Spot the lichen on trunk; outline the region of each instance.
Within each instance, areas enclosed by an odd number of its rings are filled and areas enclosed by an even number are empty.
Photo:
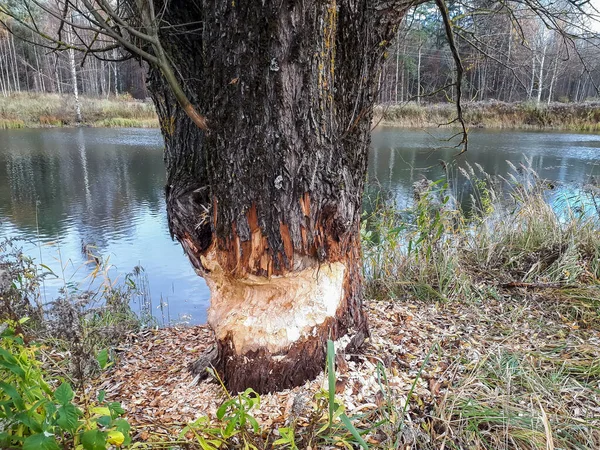
[[[203,23],[161,32],[161,41],[183,80],[187,95],[208,120],[208,131],[201,130],[187,118],[158,71],[151,72],[149,87],[155,101],[166,146],[167,183],[166,194],[170,231],[180,242],[198,273],[205,277],[212,293],[208,318],[217,342],[215,349],[197,368],[212,362],[233,391],[251,387],[260,392],[290,387],[316,376],[324,366],[326,340],[352,334],[362,338],[369,332],[362,306],[359,227],[375,86],[373,81],[384,57],[384,50],[408,4],[386,1],[386,8],[368,0],[231,2],[207,1],[196,3],[172,0],[163,17],[171,23]]]

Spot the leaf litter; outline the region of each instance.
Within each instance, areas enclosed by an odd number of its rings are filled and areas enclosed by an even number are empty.
[[[400,444],[405,448],[545,448],[551,442],[562,448],[600,448],[600,335],[597,309],[570,305],[568,299],[553,289],[532,292],[517,288],[518,300],[508,294],[503,298],[470,303],[456,302],[427,303],[413,300],[367,302],[372,334],[360,355],[338,353],[336,360],[337,372],[336,395],[358,427],[371,430],[366,437],[370,444],[387,448]],[[105,390],[107,399],[121,402],[129,421],[138,431],[138,439],[146,440],[152,434],[174,439],[186,424],[202,416],[213,417],[225,398],[222,388],[213,381],[198,382],[187,368],[212,341],[212,334],[206,325],[145,330],[133,335],[120,349],[115,366],[90,385],[88,390]],[[261,396],[260,405],[250,412],[263,428],[274,430],[293,421],[300,426],[307,425],[314,406],[315,393],[327,388],[327,378],[321,374],[317,379],[293,389]]]

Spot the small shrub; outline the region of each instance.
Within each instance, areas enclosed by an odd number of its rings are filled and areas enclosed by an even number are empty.
[[[0,391],[0,447],[9,448],[17,446],[26,450],[58,450],[62,448],[82,448],[86,450],[106,449],[110,444],[119,447],[130,444],[131,440],[129,433],[130,427],[127,421],[121,418],[124,412],[119,403],[105,401],[103,390],[93,402],[83,397],[83,408],[74,403],[75,395],[70,384],[64,381],[53,390],[47,382],[41,364],[36,358],[36,346],[25,342],[22,336],[15,333],[14,325],[4,321],[0,337],[2,344],[0,348]],[[101,364],[106,366],[106,359],[101,356]]]
[[[99,368],[94,356],[103,348],[111,348],[119,344],[130,333],[151,322],[152,318],[147,313],[141,320],[131,309],[130,302],[133,297],[144,294],[134,282],[140,278],[141,269],[137,269],[137,277],[127,275],[125,283],[121,285],[113,283],[107,276],[109,266],[102,261],[91,274],[92,279],[100,278],[103,283],[94,291],[80,290],[74,285],[65,283],[61,296],[53,301],[41,304],[39,288],[44,276],[58,277],[46,266],[36,266],[31,259],[23,255],[16,247],[16,242],[12,240],[0,241],[0,320],[9,320],[18,324],[23,317],[31,317],[26,326],[26,332],[37,340],[45,342],[67,354],[64,362],[78,387],[89,377],[97,372]]]

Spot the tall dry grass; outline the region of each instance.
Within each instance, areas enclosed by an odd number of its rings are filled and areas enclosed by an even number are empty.
[[[494,101],[468,102],[463,105],[464,117],[468,127],[476,128],[545,129],[555,129],[590,132],[596,132],[600,130],[600,102],[566,103],[537,104],[533,102],[509,103]],[[413,102],[400,105],[388,106],[378,106],[375,110],[375,123],[411,127],[430,127],[448,124],[456,117],[455,105],[450,103],[425,104],[419,105]]]
[[[69,95],[26,93],[20,93],[0,98],[0,128],[48,127],[55,126],[71,126],[76,124],[74,98]],[[138,101],[127,96],[116,98],[110,98],[80,97],[81,107],[84,124],[94,126],[143,127],[158,127],[158,121],[152,103],[147,101]]]
[[[552,283],[565,286],[600,282],[600,217],[598,193],[593,189],[553,195],[554,184],[540,179],[532,168],[522,164],[506,176],[492,177],[480,168],[467,165],[459,170],[470,185],[469,211],[463,211],[452,188],[453,180],[421,181],[415,184],[415,201],[410,209],[398,211],[393,202],[379,196],[371,200],[372,210],[363,220],[362,234],[365,274],[373,296],[401,296],[409,292],[423,299],[465,300],[476,294],[475,285],[482,283],[497,286],[518,283]]]

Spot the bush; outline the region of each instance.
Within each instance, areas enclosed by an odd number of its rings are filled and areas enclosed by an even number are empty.
[[[33,344],[27,344],[21,335],[16,334],[14,324],[5,321],[1,326],[0,369],[0,413],[0,447],[7,448],[19,447],[25,450],[58,450],[62,448],[82,448],[86,450],[106,449],[108,445],[120,446],[129,444],[131,440],[129,433],[130,427],[127,421],[120,418],[124,412],[119,403],[105,401],[103,390],[93,402],[84,397],[82,410],[74,401],[75,395],[69,382],[62,381],[56,389],[52,389],[45,379],[45,375],[41,364],[36,358],[37,347]],[[98,358],[100,366],[107,366],[107,353],[101,353]]]

